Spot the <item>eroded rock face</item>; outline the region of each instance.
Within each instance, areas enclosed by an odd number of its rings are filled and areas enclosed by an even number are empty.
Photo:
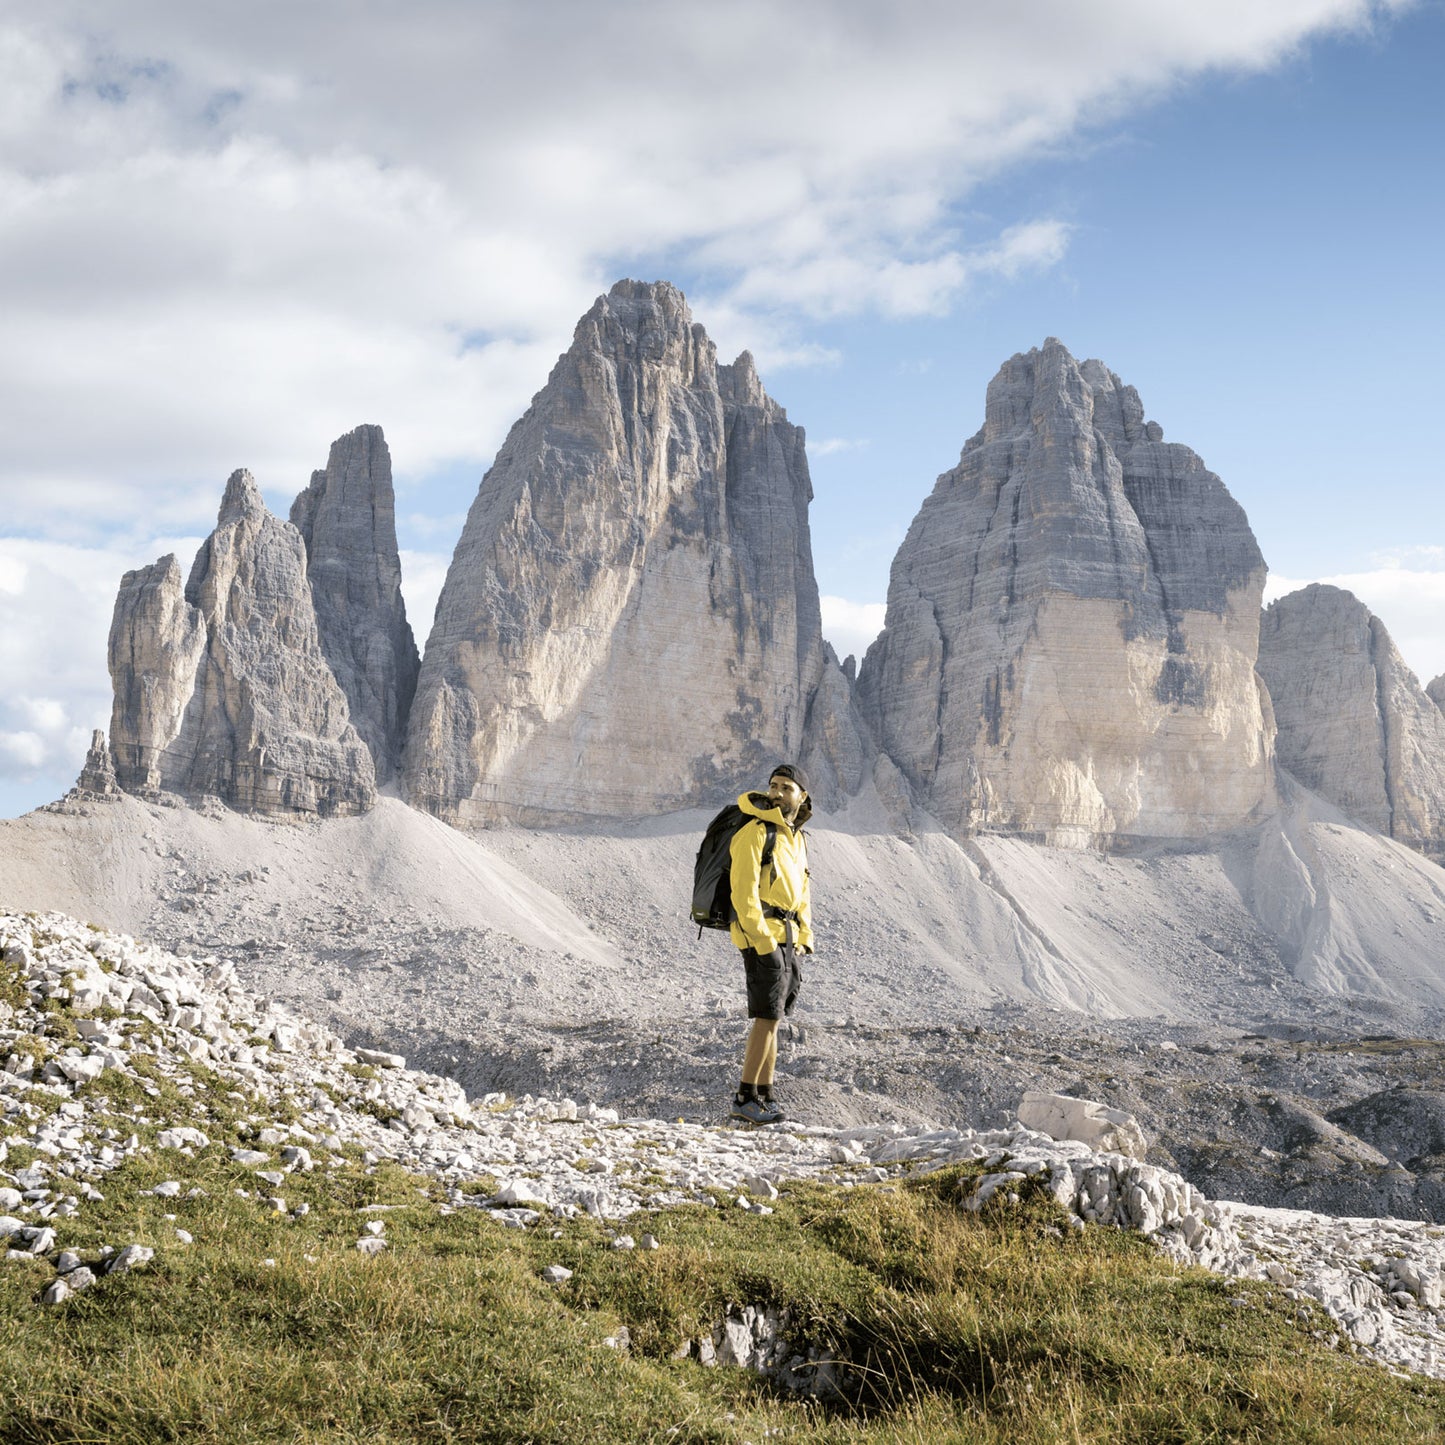
[[[380,426],[360,426],[332,444],[326,469],[314,472],[309,487],[295,499],[289,518],[304,540],[321,650],[348,700],[351,721],[371,752],[378,781],[386,781],[398,768],[420,661],[402,596],[390,455]]]
[[[115,690],[111,734],[118,779],[125,791],[215,796],[247,812],[344,814],[365,811],[376,799],[371,756],[349,721],[346,699],[321,653],[307,575],[304,543],[296,529],[270,515],[249,472],[237,471],[228,482],[216,529],[199,550],[184,591],[174,556],[126,575],[119,593],[110,636],[110,666]]]
[[[839,663],[831,644],[824,643],[824,669],[810,701],[806,723],[802,760],[813,796],[826,808],[859,791],[873,764],[874,754],[854,702],[852,679]]]
[[[885,631],[869,650],[858,680],[859,706],[921,802],[951,829],[1020,832],[1062,844],[1101,844],[1137,837],[1193,837],[1241,825],[1272,804],[1272,721],[1253,669],[1265,567],[1243,512],[1190,448],[1164,442],[1159,426],[1146,421],[1138,395],[1096,360],[1079,364],[1058,341],[1006,362],[988,389],[985,424],[921,508],[893,565]]]
[[[1444,713],[1445,711],[1445,673],[1433,679],[1426,687],[1427,694]]]
[[[1279,763],[1309,788],[1371,828],[1438,857],[1445,853],[1445,715],[1420,685],[1394,645],[1383,623],[1348,591],[1316,583],[1273,602],[1263,615],[1258,666],[1272,697],[1278,725],[1277,752]]]
[[[196,690],[198,669],[208,641],[205,623],[198,610],[187,602],[179,562],[172,553],[147,566],[126,573],[121,581],[108,640],[108,665],[113,685],[113,705],[110,735],[117,780],[122,789],[136,794],[161,790],[166,750],[179,734],[184,713]]]
[[[113,759],[104,730],[96,729],[92,733],[92,740],[75,786],[75,791],[100,798],[114,798],[120,795]]]
[[[830,666],[825,658],[807,520],[811,489],[802,433],[763,391],[749,354],[724,367],[678,291],[665,283],[620,282],[580,321],[572,344],[503,446],[478,492],[442,590],[412,713],[404,772],[411,802],[460,824],[503,817],[529,821],[649,814],[718,799],[805,749],[808,711]],[[819,705],[833,732],[845,731],[831,689]],[[848,772],[848,740],[838,767]]]

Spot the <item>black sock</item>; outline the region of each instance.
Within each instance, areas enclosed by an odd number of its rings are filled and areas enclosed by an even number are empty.
[[[756,1086],[757,1096],[763,1103],[771,1103],[773,1095],[772,1086],[769,1082],[769,1084],[759,1084]]]
[[[751,1100],[757,1100],[759,1096],[758,1086],[744,1081],[740,1085],[735,1097],[735,1103],[741,1105]]]

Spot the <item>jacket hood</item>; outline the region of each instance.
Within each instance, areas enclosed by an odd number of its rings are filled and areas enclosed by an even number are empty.
[[[780,826],[788,826],[787,821],[778,807],[770,801],[768,794],[764,792],[746,792],[738,797],[737,806],[746,814]],[[811,799],[805,794],[797,815],[791,826],[799,830],[812,816]]]

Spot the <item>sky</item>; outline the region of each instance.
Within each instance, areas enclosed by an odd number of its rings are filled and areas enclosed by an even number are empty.
[[[1445,306],[1439,237],[1445,232],[1445,0],[893,0],[613,0],[254,0],[244,7],[182,0],[7,0],[0,31],[0,817],[63,794],[111,706],[104,643],[120,575],[174,550],[187,568],[234,468],[248,466],[280,516],[340,434],[365,421],[384,426],[393,457],[405,595],[419,644],[477,482],[594,298],[622,276],[674,281],[727,360],[751,349],[768,390],[809,435],[814,555],[828,638],[858,654],[882,625],[890,562],[919,505],[981,423],[986,383],[1008,357],[1054,336],[1132,383],[1168,439],[1191,445],[1245,507],[1271,570],[1267,600],[1314,580],[1348,587],[1380,616],[1422,682],[1445,671],[1445,510],[1439,429]]]

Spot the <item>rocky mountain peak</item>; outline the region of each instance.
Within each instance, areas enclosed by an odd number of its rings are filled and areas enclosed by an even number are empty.
[[[893,565],[885,631],[864,660],[858,683],[860,702],[884,749],[937,816],[952,827],[1026,832],[1061,842],[1096,842],[1124,836],[1190,836],[1236,825],[1255,814],[1272,797],[1269,721],[1252,672],[1265,565],[1241,508],[1189,448],[1165,442],[1134,391],[1099,361],[1077,362],[1056,338],[1005,363],[988,387],[984,425],[923,505]]]
[[[1326,584],[1314,584],[1272,602],[1262,617],[1258,668],[1269,689],[1278,726],[1277,752],[1280,764],[1311,789],[1365,825],[1436,857],[1445,856],[1445,715],[1402,659],[1382,621],[1350,592]]]
[[[250,472],[245,469],[238,469],[232,473],[227,482],[218,516],[218,526],[225,526],[244,521],[259,523],[268,513],[259,488]]]
[[[684,385],[693,385],[716,368],[716,352],[703,327],[694,322],[683,294],[672,283],[620,280],[579,320],[570,353],[590,353],[674,370]]]
[[[289,518],[303,539],[321,649],[348,702],[351,720],[370,751],[379,781],[386,781],[398,768],[420,661],[402,596],[390,453],[380,426],[360,426],[333,442],[326,468],[313,473],[310,484],[294,501]]]
[[[761,382],[752,352],[744,350],[730,366],[719,366],[718,371],[720,388],[726,400],[740,406],[763,406],[769,402]]]
[[[750,358],[725,368],[675,286],[624,280],[597,301],[577,326],[572,344],[502,446],[473,503],[440,597],[413,707],[405,766],[408,794],[416,804],[454,821],[636,815],[720,800],[777,759],[802,754],[838,698],[820,701],[818,727],[810,734],[810,709],[827,669],[806,517],[812,493],[801,433],[760,387]],[[832,773],[840,780],[857,762],[853,754]]]
[[[298,530],[270,515],[249,472],[235,471],[227,483],[216,528],[199,549],[183,592],[174,556],[125,575],[116,602],[109,642],[109,661],[114,687],[111,733],[118,782],[125,791],[218,797],[240,810],[267,813],[351,813],[368,809],[376,796],[371,758],[349,721],[347,702],[322,654],[306,567],[305,547]]]

